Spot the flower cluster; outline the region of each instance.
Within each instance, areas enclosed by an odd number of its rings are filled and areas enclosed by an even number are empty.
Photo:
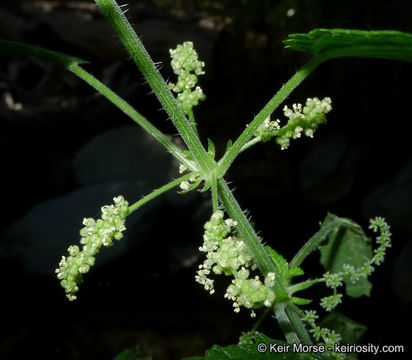
[[[204,74],[203,67],[205,66],[204,62],[198,60],[198,56],[193,47],[193,42],[187,41],[181,45],[179,44],[176,49],[170,49],[169,51],[172,59],[171,64],[175,74],[178,75],[178,79],[177,84],[169,83],[169,88],[178,94],[177,101],[185,115],[189,114],[194,106],[198,104],[199,100],[204,100],[205,96],[199,86],[195,86],[198,80],[198,76]]]
[[[328,287],[333,289],[334,293],[333,295],[321,299],[321,306],[325,308],[325,310],[330,311],[336,307],[341,301],[342,295],[337,293],[337,288],[342,285],[344,277],[348,277],[354,283],[363,278],[366,278],[372,274],[375,269],[374,265],[380,265],[383,261],[386,254],[386,251],[391,245],[390,237],[391,239],[390,227],[383,218],[379,217],[371,219],[369,228],[376,232],[380,231],[380,235],[376,238],[376,242],[379,246],[374,251],[374,256],[360,267],[356,268],[352,265],[344,264],[341,272],[332,273],[328,272],[324,274],[323,279]]]
[[[200,174],[195,172],[192,175],[188,180],[185,180],[180,183],[179,186],[182,191],[180,192],[181,194],[192,190],[198,186],[202,179],[203,178],[199,175]],[[179,169],[179,173],[181,174],[187,171],[188,170],[186,166],[182,164],[180,164]]]
[[[376,239],[376,241],[379,246],[374,252],[374,257],[372,258],[372,262],[379,266],[383,262],[386,252],[387,248],[391,247],[391,236],[390,227],[382,217],[377,217],[371,220],[369,228],[375,232],[380,232],[380,235]]]
[[[275,299],[275,294],[271,288],[274,285],[275,273],[268,273],[263,284],[257,275],[253,279],[247,278],[242,278],[246,276],[249,277],[249,271],[243,267],[235,276],[235,279],[233,279],[231,284],[227,289],[224,297],[233,301],[234,312],[240,312],[240,305],[250,309],[263,305],[269,307],[272,305]],[[256,316],[252,309],[251,318]]]
[[[280,145],[282,150],[289,148],[291,138],[292,139],[296,139],[301,137],[302,133],[309,137],[313,137],[314,134],[319,125],[326,122],[326,114],[331,111],[331,100],[328,96],[321,100],[315,97],[316,98],[308,98],[304,107],[300,104],[293,104],[291,109],[285,106],[283,110],[285,116],[289,119],[287,125],[281,129],[279,126],[280,120],[270,121],[270,118],[266,118],[257,130],[254,135],[259,138],[264,142],[269,141],[272,137],[276,136],[276,142]]]
[[[314,134],[319,125],[326,122],[326,114],[331,111],[331,100],[328,96],[321,100],[315,97],[316,98],[308,98],[304,107],[300,104],[294,104],[290,110],[286,105],[283,110],[285,115],[289,120],[284,132],[277,137],[276,142],[280,145],[282,150],[288,148],[290,144],[290,139],[296,139],[300,137],[302,133],[309,137],[313,137]]]
[[[81,251],[78,245],[68,247],[69,257],[63,256],[59,264],[59,268],[56,270],[57,278],[61,280],[61,285],[65,290],[67,298],[72,301],[76,299],[75,293],[79,290],[78,286],[83,280],[83,275],[89,271],[90,267],[94,265],[95,261],[95,256],[99,251],[102,246],[108,247],[114,244],[112,239],[120,240],[123,236],[122,232],[125,230],[125,219],[128,213],[128,203],[122,196],[114,197],[114,205],[106,205],[101,208],[102,213],[101,218],[96,221],[92,218],[86,218],[82,221],[84,226],[80,232],[81,238],[80,242],[83,246]]]
[[[330,311],[336,307],[336,306],[342,302],[342,294],[337,293],[333,294],[333,295],[325,297],[322,298],[320,304],[326,311]]]
[[[247,332],[242,332],[242,334],[240,335],[238,344],[253,344],[255,339],[256,331],[252,330]]]
[[[263,142],[267,142],[268,141],[274,136],[274,132],[280,129],[280,120],[271,121],[269,116],[267,117],[261,125],[260,125],[255,133],[255,136],[260,138]]]
[[[310,331],[313,335],[314,339],[318,342],[323,340],[326,349],[330,348],[334,349],[334,344],[339,343],[341,339],[340,335],[334,331],[326,328],[322,328],[315,323],[318,318],[316,311],[312,310],[309,311],[307,310],[302,318],[303,321],[307,323],[310,327]],[[342,360],[345,358],[344,354],[335,353],[333,352],[329,352],[330,356],[337,360]]]
[[[195,278],[206,290],[213,294],[214,292],[213,280],[209,278],[210,273],[218,274],[233,275],[234,278],[226,291],[225,297],[233,301],[234,311],[239,313],[241,305],[250,309],[262,306],[271,306],[275,299],[275,295],[271,288],[274,286],[275,277],[275,273],[268,273],[263,282],[256,276],[250,279],[250,272],[257,268],[253,261],[253,256],[244,241],[237,236],[228,236],[237,225],[237,222],[231,219],[224,220],[224,212],[219,210],[212,214],[211,219],[204,225],[205,231],[203,238],[205,243],[198,249],[206,254],[206,258],[203,264],[199,265],[199,269]],[[253,318],[256,314],[252,311],[251,315]]]
[[[376,232],[380,232],[376,239],[376,243],[379,245],[374,251],[374,256],[358,268],[348,264],[344,265],[341,272],[331,273],[329,272],[325,273],[322,279],[329,288],[333,289],[333,295],[321,298],[321,305],[326,311],[330,311],[336,307],[342,300],[342,295],[337,292],[337,288],[343,285],[343,281],[345,277],[349,278],[353,283],[363,278],[367,278],[374,270],[374,265],[381,264],[386,253],[386,249],[391,246],[390,236],[391,238],[390,228],[383,218],[378,217],[374,219],[371,219],[369,228]],[[333,348],[333,344],[338,343],[341,339],[339,334],[326,328],[322,328],[315,323],[318,318],[316,311],[311,310],[303,312],[302,320],[310,326],[310,331],[316,341],[323,341],[325,348]],[[342,354],[329,352],[328,355],[337,360],[341,360],[346,357]]]

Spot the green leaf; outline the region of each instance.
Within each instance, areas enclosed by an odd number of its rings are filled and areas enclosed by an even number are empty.
[[[268,351],[260,353],[257,349],[258,344],[264,343],[268,350],[271,344],[275,344],[286,349],[287,343],[282,341],[273,340],[262,334],[257,333],[255,337],[255,344],[251,344],[231,345],[222,347],[217,345],[213,345],[211,349],[207,350],[204,357],[199,356],[187,358],[183,360],[322,360],[327,359],[325,355],[306,353],[299,354],[292,352],[292,345],[290,345],[289,352],[279,353],[267,350]]]
[[[212,159],[214,159],[215,155],[215,146],[213,142],[211,141],[213,140],[208,139],[208,154],[211,155]]]
[[[138,344],[137,346],[131,349],[129,349],[125,350],[116,356],[113,360],[152,360],[152,358],[150,357],[143,357],[145,358],[140,357],[140,348]]]
[[[277,272],[282,278],[286,278],[288,274],[289,266],[287,260],[268,245],[264,246],[268,253]]]
[[[288,277],[291,278],[297,276],[303,275],[304,273],[304,271],[299,267],[297,267],[293,266],[295,267],[290,267],[288,271]]]
[[[336,311],[334,311],[331,313],[320,322],[320,326],[333,330],[341,335],[342,338],[341,343],[344,344],[358,344],[360,341],[363,335],[367,331],[367,326],[357,322]]]
[[[320,28],[307,33],[290,34],[288,39],[283,41],[286,48],[304,52],[308,52],[317,55],[322,55],[326,58],[349,56],[356,57],[367,57],[397,60],[412,62],[412,34],[398,31],[387,30],[379,31],[371,31],[340,29],[324,29]]]
[[[232,146],[233,145],[232,140],[229,139],[227,143],[225,152],[229,151]]]
[[[264,246],[267,251],[278,274],[283,278],[287,280],[295,276],[298,276],[304,274],[304,272],[301,268],[297,267],[292,267],[290,268],[288,263],[286,259],[269,246],[267,245]]]
[[[88,61],[81,60],[81,59],[60,53],[44,49],[43,48],[26,44],[17,42],[2,40],[0,38],[0,54],[13,55],[17,55],[32,56],[44,59],[45,60],[54,62],[68,69],[72,65],[76,65],[84,63],[88,63]]]
[[[329,233],[326,244],[319,246],[321,257],[320,261],[324,268],[332,273],[341,272],[344,264],[348,264],[357,268],[363,265],[372,258],[372,249],[370,244],[370,240],[364,233],[359,225],[349,219],[345,219],[349,225],[342,225]],[[367,279],[361,279],[354,283],[347,277],[344,277],[344,281],[347,295],[354,297],[359,297],[364,295],[369,296],[372,285]],[[339,217],[332,214],[328,214],[321,226],[322,227]]]

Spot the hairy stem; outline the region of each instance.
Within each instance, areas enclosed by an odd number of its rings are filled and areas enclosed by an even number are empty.
[[[254,255],[254,259],[260,271],[265,275],[269,272],[273,272],[277,275],[274,287],[276,298],[274,309],[275,315],[279,322],[281,327],[289,343],[311,343],[310,337],[305,328],[299,316],[296,312],[292,312],[286,311],[288,295],[282,282],[281,277],[277,273],[273,264],[268,254],[260,242],[253,228],[228,187],[223,178],[218,180],[218,193],[223,205],[231,218],[237,221],[240,232],[246,244]]]
[[[258,136],[250,140],[241,148],[240,152],[242,152],[257,144],[258,143],[260,143],[262,139],[260,138],[262,137]]]
[[[315,250],[324,239],[328,236],[330,232],[343,225],[352,226],[345,219],[339,218],[329,222],[325,225],[315,234],[310,238],[298,252],[294,257],[289,264],[290,267],[298,267],[311,252]]]
[[[196,170],[193,165],[188,161],[186,159],[181,150],[168,138],[150,122],[146,119],[130,105],[92,75],[75,63],[67,68],[87,83],[103,95],[139,125],[149,134],[153,136],[157,140],[174,156],[182,163],[191,170]]]
[[[274,266],[267,252],[261,243],[254,229],[246,217],[223,178],[219,178],[218,181],[218,193],[223,205],[230,217],[238,222],[238,226],[244,241],[254,255],[254,260],[260,271],[265,277],[269,272],[273,272],[277,275],[274,288],[277,300],[281,300],[287,297],[287,293],[281,281],[281,279]]]
[[[191,124],[187,119],[178,105],[170,90],[147,51],[133,29],[115,0],[95,0],[108,20],[147,81],[164,108],[185,142],[192,153],[200,171],[207,177],[215,166],[214,163],[207,154]]]
[[[264,120],[273,113],[276,109],[290,94],[307,76],[323,62],[327,59],[321,56],[317,56],[313,58],[294,75],[275,95],[259,113],[239,137],[230,149],[227,151],[219,162],[219,175],[224,175],[234,160],[255,133]]]
[[[193,110],[190,110],[189,115],[188,113],[189,119],[193,129],[198,136],[199,136],[195,120]]]
[[[217,180],[215,174],[212,175],[211,186],[212,200],[213,208],[213,212],[216,212],[219,208],[218,190],[217,185]]]
[[[290,321],[293,326],[294,331],[297,335],[300,341],[301,342],[307,345],[311,345],[312,344],[312,340],[303,322],[296,306],[288,305],[285,308],[285,312]]]
[[[174,180],[145,196],[141,199],[135,203],[133,205],[129,206],[128,215],[130,214],[149,201],[160,195],[165,192],[177,186],[183,181],[185,181],[189,179],[193,174],[189,173]]]
[[[298,313],[289,307],[284,303],[276,303],[274,306],[274,310],[275,316],[284,334],[288,343],[293,344],[303,343],[308,345],[312,344],[310,337]]]
[[[304,290],[320,282],[324,282],[325,280],[322,278],[317,278],[319,279],[308,280],[295,284],[292,285],[288,287],[288,291],[289,295],[291,295],[299,291]]]

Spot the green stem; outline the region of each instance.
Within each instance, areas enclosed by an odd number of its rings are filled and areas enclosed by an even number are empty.
[[[217,185],[217,179],[215,174],[213,174],[212,177],[211,184],[212,200],[213,208],[213,212],[216,212],[219,208],[218,190]]]
[[[292,123],[289,123],[281,128],[272,132],[271,134],[271,138],[276,137],[282,136],[283,135],[292,129],[293,129],[298,125],[304,128],[305,128],[306,124],[305,120],[296,120]],[[256,144],[262,141],[262,140],[261,136],[258,136],[254,137],[250,140],[241,148],[241,152],[242,152]]]
[[[300,341],[305,344],[307,345],[311,345],[312,341],[310,336],[299,314],[296,310],[296,306],[291,306],[287,305],[285,309],[286,314],[288,317],[290,321],[293,326],[294,331],[298,336]]]
[[[79,64],[84,64],[89,62],[75,57],[71,56],[61,53],[22,43],[4,40],[0,39],[0,54],[2,54],[32,56],[53,62],[67,69],[70,65]]]
[[[174,156],[189,169],[196,170],[193,164],[187,160],[180,149],[158,129],[126,102],[92,75],[75,63],[67,67],[71,71],[103,95],[139,125],[149,134],[153,136],[157,140]]]
[[[288,287],[288,291],[289,295],[291,295],[299,291],[304,290],[320,282],[322,282],[326,281],[322,278],[318,278],[318,279],[309,280],[305,281],[292,285]]]
[[[298,313],[294,309],[290,308],[287,304],[283,303],[278,303],[274,305],[274,310],[275,316],[282,330],[285,335],[287,342],[291,344],[297,344],[302,343],[310,345],[312,342],[308,333]]]
[[[222,159],[219,162],[219,175],[223,176],[229,168],[234,160],[257,130],[264,120],[272,114],[276,109],[290,94],[311,72],[327,59],[322,56],[317,56],[313,58],[296,73],[275,95],[246,128],[233,145],[224,155]]]
[[[288,343],[292,344],[296,344],[300,343],[300,341],[295,331],[294,330],[290,320],[285,311],[286,305],[285,303],[278,303],[280,304],[275,304],[274,309],[275,316],[285,336]]]
[[[155,190],[141,199],[135,203],[133,205],[129,206],[128,215],[130,214],[146,203],[151,200],[174,187],[178,186],[181,182],[189,179],[193,174],[189,173],[174,180],[163,186],[158,189]]]
[[[140,70],[171,119],[177,129],[193,155],[200,169],[203,173],[206,179],[215,166],[213,161],[208,156],[197,135],[192,126],[185,116],[180,108],[166,83],[138,37],[115,0],[95,0],[108,20]]]
[[[258,136],[250,140],[241,148],[240,152],[242,152],[253,146],[258,143],[261,142],[261,138],[262,137]]]
[[[125,101],[85,70],[78,65],[89,62],[81,59],[31,45],[15,42],[0,40],[0,53],[13,54],[17,54],[29,56],[33,56],[56,63],[71,71],[103,95],[130,117],[148,133],[165,146],[168,151],[187,167],[193,171],[198,170],[191,162],[186,160],[181,150],[159,130],[154,126]]]
[[[335,229],[342,223],[341,219],[335,219],[325,225],[315,234],[310,238],[298,252],[294,257],[289,264],[290,267],[298,267],[310,253],[316,249],[319,245],[326,237],[329,233]]]
[[[270,272],[274,272],[276,275],[276,279],[274,288],[277,301],[281,301],[287,298],[287,293],[282,282],[281,278],[277,272],[267,252],[264,248],[259,239],[252,226],[246,217],[223,178],[217,179],[217,184],[219,197],[223,205],[230,217],[238,222],[238,226],[244,241],[253,254],[256,264],[263,275],[265,276]]]
[[[198,136],[199,136],[195,120],[193,110],[190,110],[189,115],[188,113],[189,119],[193,129]]]
[[[244,241],[254,255],[254,259],[261,273],[265,275],[269,272],[275,272],[277,281],[275,281],[274,289],[276,297],[276,302],[274,306],[274,312],[289,343],[311,343],[310,338],[299,316],[293,312],[288,314],[285,310],[287,306],[288,295],[281,278],[277,272],[268,254],[260,242],[253,228],[238,204],[223,178],[218,179],[218,193],[222,203],[230,217],[238,222],[239,229]]]

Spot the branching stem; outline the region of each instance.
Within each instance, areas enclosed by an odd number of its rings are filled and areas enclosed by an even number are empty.
[[[149,201],[160,195],[165,192],[177,186],[183,181],[190,179],[193,175],[192,173],[189,173],[174,180],[163,186],[158,189],[155,190],[141,199],[129,207],[128,215],[130,214]]]
[[[198,170],[208,177],[215,167],[215,163],[207,154],[199,138],[192,125],[185,116],[176,101],[170,90],[147,51],[133,29],[115,0],[95,0],[133,59],[162,105],[168,115],[190,150],[198,166]]]

